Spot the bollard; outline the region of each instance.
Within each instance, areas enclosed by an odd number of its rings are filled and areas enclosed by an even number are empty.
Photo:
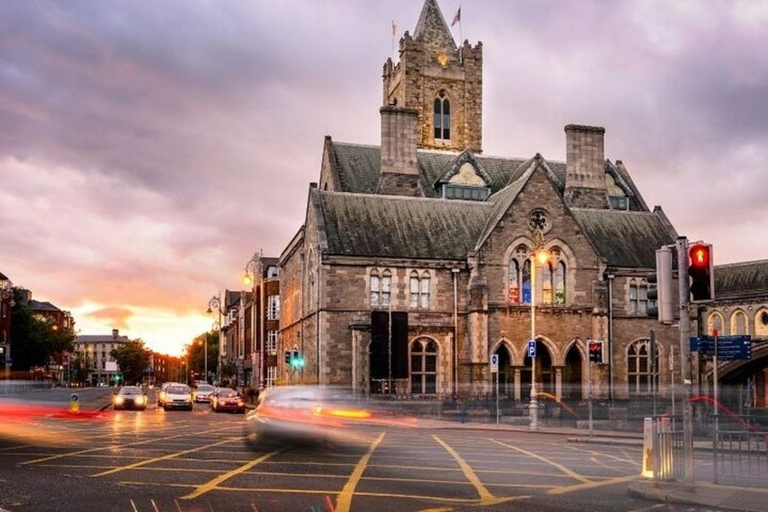
[[[80,409],[79,396],[77,393],[72,393],[70,397],[69,410],[69,412],[75,414],[79,413]]]
[[[644,421],[643,449],[642,456],[643,457],[641,471],[641,475],[645,478],[651,478],[654,476],[653,465],[653,440],[655,428],[653,418],[645,418]]]

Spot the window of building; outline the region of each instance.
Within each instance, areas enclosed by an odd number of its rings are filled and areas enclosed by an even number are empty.
[[[419,304],[419,279],[417,271],[412,271],[410,277],[410,281],[409,285],[410,293],[410,307],[413,309],[418,308]]]
[[[715,330],[722,335],[723,333],[723,317],[719,313],[715,312],[710,314],[707,320],[707,334],[712,335]]]
[[[551,263],[549,263],[543,266],[542,273],[542,303],[547,304],[553,304],[553,267]]]
[[[431,278],[429,272],[423,272],[421,278],[420,287],[421,309],[428,309],[430,306],[430,292]]]
[[[754,326],[754,336],[768,336],[768,309],[762,309],[756,313],[755,317]]]
[[[522,304],[531,304],[532,297],[531,278],[531,264],[530,259],[526,259],[523,263],[522,268],[521,278],[522,282]]]
[[[447,199],[457,199],[479,201],[485,201],[490,194],[490,188],[483,186],[466,186],[451,184],[443,184],[443,197]]]
[[[732,314],[731,319],[731,335],[744,335],[748,334],[747,329],[747,319],[746,315],[743,311],[737,310]]]
[[[387,268],[383,273],[381,279],[381,307],[389,307],[391,299],[391,288],[392,280],[391,273]]]
[[[409,303],[411,308],[414,309],[418,308],[427,309],[430,307],[430,293],[431,277],[429,272],[423,272],[420,277],[417,271],[412,271],[410,275],[409,285],[410,297]]]
[[[275,278],[279,277],[279,271],[277,266],[269,266],[267,269],[267,278]]]
[[[516,259],[510,259],[508,269],[508,301],[513,304],[516,304],[520,302],[519,277],[520,265]]]
[[[371,307],[375,308],[380,306],[381,299],[380,292],[381,280],[377,270],[373,270],[370,275],[370,297]]]
[[[277,355],[277,350],[278,332],[273,330],[267,332],[267,341],[266,348],[268,355]]]
[[[443,90],[441,90],[434,102],[434,138],[437,140],[450,140],[450,103]]]
[[[629,297],[630,301],[629,308],[630,315],[646,315],[648,308],[656,305],[656,301],[650,300],[648,298],[648,289],[655,289],[655,285],[649,285],[645,279],[633,279],[635,278],[629,280]]]
[[[653,392],[654,384],[658,390],[659,375],[658,370],[658,363],[655,369],[653,367],[650,354],[650,342],[647,340],[639,340],[634,342],[628,347],[627,358],[628,390],[630,394],[649,394]],[[657,363],[659,359],[659,352],[657,347],[655,356]]]
[[[267,320],[275,320],[279,319],[280,309],[279,295],[270,295],[268,298],[268,305]]]
[[[267,366],[266,381],[266,387],[269,388],[274,387],[277,376],[277,366]]]
[[[438,348],[435,341],[422,338],[413,342],[411,346],[411,394],[437,394],[437,375],[438,371],[437,366]]]
[[[554,274],[555,297],[555,304],[560,305],[564,305],[566,297],[565,276],[565,262],[559,261],[556,265],[555,276]]]

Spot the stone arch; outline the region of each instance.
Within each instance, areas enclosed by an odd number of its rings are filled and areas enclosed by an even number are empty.
[[[511,361],[513,365],[518,365],[518,366],[522,364],[520,356],[520,353],[514,345],[506,336],[502,336],[492,345],[489,354],[493,354],[497,352],[500,348],[504,347],[506,349]]]
[[[719,334],[725,334],[725,322],[724,317],[722,313],[716,310],[710,312],[707,316],[706,323],[707,334],[711,335],[714,329],[718,329]],[[719,327],[718,324],[718,319],[719,321]]]
[[[581,400],[587,396],[589,362],[588,357],[588,352],[585,341],[578,337],[573,337],[564,347],[562,352],[563,356],[562,395],[562,399]],[[572,352],[573,349],[578,358],[578,366],[574,366]]]
[[[546,347],[549,353],[553,366],[563,366],[564,362],[562,351],[558,350],[557,346],[551,339],[540,333],[536,335],[535,339]],[[527,340],[522,343],[520,354],[524,355],[521,357],[526,357],[525,354]]]
[[[408,375],[410,384],[409,394],[425,394],[429,395],[436,394],[438,395],[444,392],[444,383],[445,379],[444,360],[451,355],[448,355],[442,344],[436,337],[425,334],[418,334],[409,338],[408,345]],[[437,347],[436,352],[436,366],[434,372],[424,366],[429,355],[422,356],[420,363],[421,367],[418,371],[413,366],[413,349],[416,342],[421,342],[423,350],[419,353],[427,353],[426,348],[430,343],[434,343]],[[429,381],[431,373],[434,373],[434,393],[430,388]],[[418,385],[414,387],[414,376],[418,376],[420,380]]]

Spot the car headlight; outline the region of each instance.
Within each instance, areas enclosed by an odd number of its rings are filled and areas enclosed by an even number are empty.
[[[115,399],[115,404],[122,404],[124,401],[123,397],[119,396],[116,396]]]
[[[135,403],[138,405],[140,405],[144,404],[145,399],[142,397],[138,397],[135,399]]]

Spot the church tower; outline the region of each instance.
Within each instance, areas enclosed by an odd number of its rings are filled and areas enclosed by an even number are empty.
[[[413,35],[406,31],[400,41],[398,64],[388,58],[383,69],[383,106],[404,107],[418,112],[417,133],[416,141],[419,148],[459,151],[469,148],[475,153],[482,153],[482,43],[478,42],[474,47],[466,40],[459,49],[456,44],[436,0],[425,0],[422,10]]]

